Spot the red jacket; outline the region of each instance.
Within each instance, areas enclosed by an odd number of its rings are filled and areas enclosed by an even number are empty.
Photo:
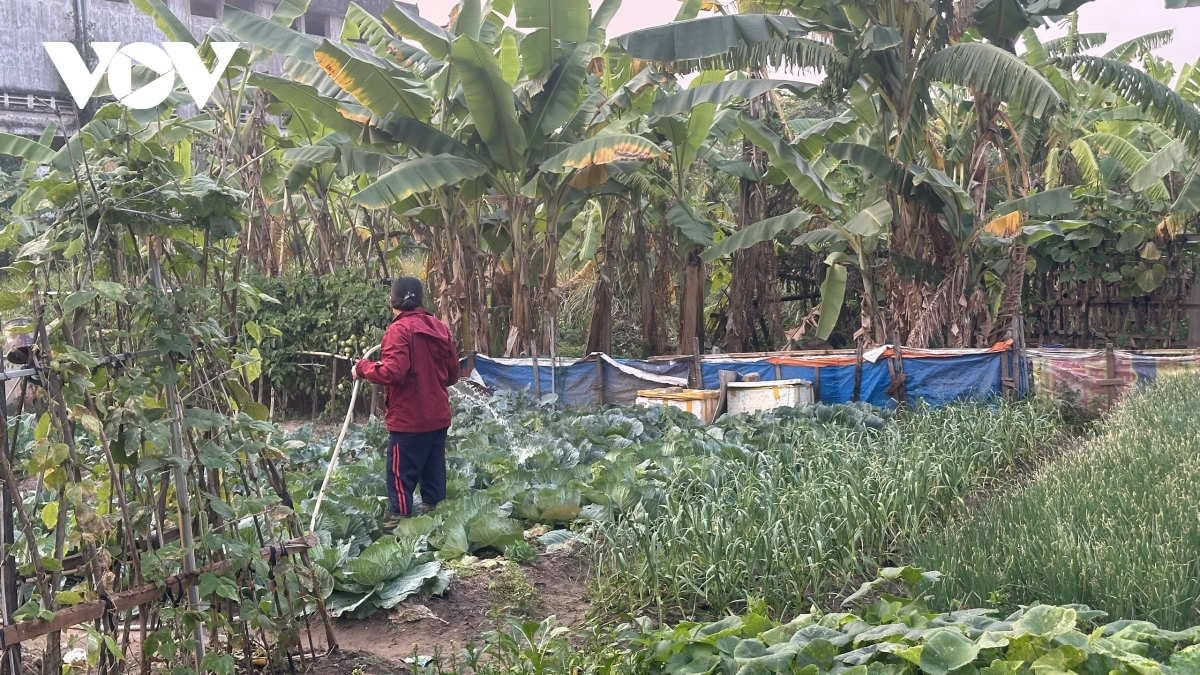
[[[390,432],[423,433],[448,428],[451,422],[451,412],[447,388],[459,380],[460,367],[453,341],[446,325],[422,308],[397,315],[386,330],[382,340],[380,362],[361,360],[355,366],[359,376],[373,383],[385,386],[386,426]]]

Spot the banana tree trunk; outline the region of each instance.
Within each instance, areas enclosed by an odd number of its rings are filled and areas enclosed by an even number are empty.
[[[505,355],[511,357],[529,353],[535,327],[535,318],[533,298],[533,290],[534,286],[530,246],[532,245],[532,228],[528,228],[524,220],[525,200],[517,195],[510,203],[510,220],[513,233],[512,250],[513,269],[512,276],[512,312],[508,338],[506,344]]]
[[[680,324],[678,353],[685,355],[694,354],[693,344],[698,343],[702,352],[705,342],[704,319],[704,303],[705,299],[704,288],[705,281],[704,266],[697,249],[693,245],[684,260],[682,297],[680,299]]]
[[[779,316],[780,295],[776,277],[777,263],[773,241],[765,241],[733,254],[726,324],[725,347],[728,352],[768,351],[781,341],[782,328]],[[762,221],[766,214],[765,197],[761,183],[740,179],[739,229],[744,229]],[[743,159],[751,163],[756,173],[763,174],[766,162],[764,152],[747,139],[743,139]],[[750,102],[750,116],[758,118],[764,97],[758,97]]]
[[[596,285],[594,305],[590,323],[585,353],[601,352],[607,354],[612,354],[612,339],[613,305],[612,301],[620,236],[625,212],[625,205],[623,201],[618,201],[605,221],[602,245],[602,260]]]

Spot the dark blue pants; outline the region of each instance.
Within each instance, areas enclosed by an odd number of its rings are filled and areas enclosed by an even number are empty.
[[[432,432],[420,433],[390,432],[387,453],[387,490],[391,512],[407,516],[413,511],[413,491],[419,484],[422,503],[431,507],[446,498],[446,481],[445,445],[447,434],[447,428]]]

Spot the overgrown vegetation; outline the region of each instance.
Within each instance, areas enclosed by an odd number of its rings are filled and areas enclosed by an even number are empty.
[[[1038,602],[1053,603],[1080,602],[1122,617],[1140,617],[1168,628],[1181,629],[1200,621],[1200,495],[1200,388],[1193,377],[1177,376],[1128,394],[1079,449],[1045,466],[1028,486],[1013,494],[1001,495],[944,531],[934,530],[911,554],[914,561],[946,572],[946,581],[931,590],[939,607],[975,606],[985,602],[1007,607]]]

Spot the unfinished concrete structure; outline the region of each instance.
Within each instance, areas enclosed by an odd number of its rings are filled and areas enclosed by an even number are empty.
[[[51,122],[58,124],[60,138],[65,128],[68,134],[78,125],[75,106],[44,48],[42,42],[71,42],[77,45],[95,42],[161,42],[166,40],[151,19],[136,9],[129,0],[0,0],[0,106],[0,132],[29,136],[39,136]],[[218,21],[224,6],[231,6],[270,17],[278,0],[162,0],[197,38],[202,38]],[[311,0],[308,12],[297,21],[296,28],[314,36],[335,37],[340,34],[349,0]],[[387,0],[358,0],[358,4],[374,14],[381,12]]]

